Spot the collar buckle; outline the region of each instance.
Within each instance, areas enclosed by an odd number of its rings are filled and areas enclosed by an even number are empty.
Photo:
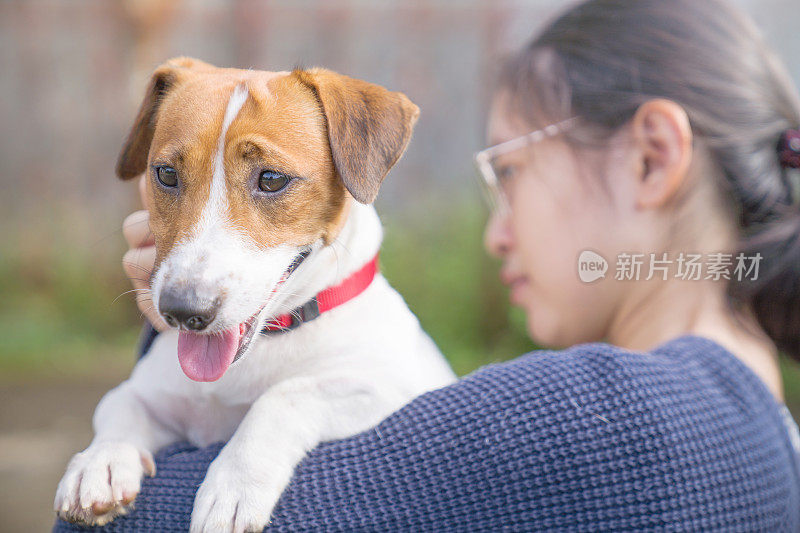
[[[318,302],[316,297],[313,297],[302,305],[294,310],[290,314],[292,320],[287,329],[291,330],[296,328],[306,322],[316,319],[320,314]]]

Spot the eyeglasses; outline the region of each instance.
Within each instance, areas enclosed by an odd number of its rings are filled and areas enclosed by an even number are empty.
[[[492,146],[478,152],[474,153],[474,161],[482,178],[483,190],[491,211],[496,214],[508,214],[510,207],[508,199],[503,190],[503,183],[508,181],[507,171],[497,166],[497,157],[515,151],[554,136],[565,131],[577,122],[578,117],[573,117],[563,121]]]

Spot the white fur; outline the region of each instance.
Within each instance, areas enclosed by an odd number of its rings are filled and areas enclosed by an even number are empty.
[[[90,446],[71,462],[56,494],[55,507],[62,516],[94,522],[108,521],[126,509],[120,502],[122,493],[135,494],[152,453],[172,442],[188,440],[199,447],[227,439],[227,443],[210,467],[195,499],[191,531],[237,531],[262,530],[298,462],[319,442],[346,437],[370,428],[418,394],[453,382],[453,373],[400,296],[380,274],[361,295],[290,332],[255,338],[248,352],[215,383],[192,382],[180,369],[177,356],[177,331],[160,333],[147,356],[138,363],[129,379],[108,393],[98,405],[93,421],[96,434]],[[228,296],[211,329],[218,332],[247,319],[269,299],[259,319],[259,329],[266,319],[297,307],[318,292],[343,280],[374,257],[382,240],[382,228],[374,208],[353,202],[347,219],[337,240],[327,247],[315,242],[308,258],[270,300],[270,292],[298,249],[287,246],[264,250],[229,228],[218,192],[225,185],[222,164],[225,132],[248,95],[235,92],[228,105],[216,161],[207,214],[191,239],[179,245],[164,262],[154,281],[154,293],[168,283],[180,280],[218,290],[223,288]],[[98,517],[86,510],[97,501],[117,504],[108,514]]]

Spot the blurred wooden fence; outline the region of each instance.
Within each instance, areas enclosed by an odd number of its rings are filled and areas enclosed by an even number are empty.
[[[422,116],[409,152],[389,178],[379,204],[384,211],[407,209],[423,199],[448,198],[474,188],[470,155],[482,142],[487,87],[498,56],[519,45],[549,17],[570,2],[560,0],[501,1],[493,0],[49,0],[0,0],[0,255],[2,250],[66,245],[89,248],[116,231],[122,216],[135,204],[134,187],[117,182],[113,175],[114,160],[142,93],[149,72],[166,57],[189,54],[219,65],[275,70],[318,64],[406,92],[422,109]],[[738,0],[755,15],[796,76],[800,79],[800,3],[796,0]]]

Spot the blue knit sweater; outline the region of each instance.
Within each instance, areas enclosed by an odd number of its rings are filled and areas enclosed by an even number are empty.
[[[299,466],[273,514],[272,528],[277,531],[687,531],[800,532],[800,435],[786,408],[775,401],[761,381],[730,353],[710,340],[686,335],[647,353],[631,352],[604,344],[585,344],[563,351],[538,351],[507,363],[488,366],[446,388],[424,394],[371,430],[347,439],[320,445]],[[194,495],[221,444],[199,449],[179,443],[157,454],[158,475],[145,481],[134,512],[109,524],[101,531],[187,531]],[[55,532],[84,531],[88,529],[57,523]]]

